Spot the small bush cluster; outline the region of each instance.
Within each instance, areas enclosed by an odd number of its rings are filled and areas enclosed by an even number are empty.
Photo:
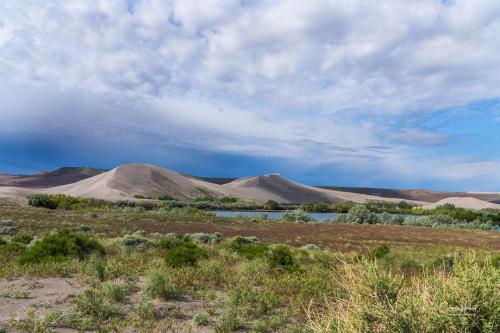
[[[208,258],[208,255],[206,251],[197,245],[191,242],[186,242],[175,247],[168,251],[165,257],[165,261],[167,265],[171,267],[176,268],[187,266],[196,266],[199,260]]]
[[[84,259],[93,253],[105,254],[104,248],[95,239],[88,235],[79,233],[72,233],[68,230],[64,229],[55,234],[49,235],[40,240],[35,242],[19,259],[19,263],[22,264],[38,263],[46,261],[59,261],[63,260],[67,257],[71,257],[80,259]]]

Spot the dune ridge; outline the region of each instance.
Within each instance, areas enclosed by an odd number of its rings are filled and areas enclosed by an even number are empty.
[[[500,209],[500,205],[472,197],[449,197],[428,205],[423,206],[423,208],[428,209],[433,209],[439,206],[446,204],[452,204],[459,208],[474,209],[478,210],[483,209]]]

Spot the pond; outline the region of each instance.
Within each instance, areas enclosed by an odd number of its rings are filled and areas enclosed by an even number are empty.
[[[281,219],[286,211],[213,211],[216,216],[220,217],[233,218],[237,216],[254,217],[260,217],[267,216],[267,219]],[[328,220],[334,220],[340,213],[306,213],[309,217],[318,222],[322,222]]]

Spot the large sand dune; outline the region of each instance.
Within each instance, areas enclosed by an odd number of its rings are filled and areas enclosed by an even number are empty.
[[[446,204],[452,204],[457,207],[469,209],[489,209],[487,208],[496,209],[500,209],[500,205],[485,201],[476,198],[470,197],[450,197],[428,205],[423,206],[423,208],[428,209],[433,209],[439,206]]]
[[[349,201],[359,203],[363,203],[375,201],[399,202],[401,199],[385,198],[375,196],[337,191],[323,189],[294,182],[278,174],[268,174],[252,177],[246,177],[237,179],[229,183],[222,185],[222,187],[236,193],[241,197],[251,198],[261,200],[272,200],[287,203],[322,202],[336,203]]]
[[[185,199],[199,197],[205,195],[212,195],[219,196],[224,194],[210,189],[212,184],[204,188],[200,181],[190,179],[179,174],[173,171],[147,164],[126,164],[96,176],[75,183],[52,188],[46,190],[47,193],[61,193],[76,196],[100,198],[109,200],[132,199],[136,196],[150,197],[155,198],[162,195],[169,195],[181,199]]]
[[[211,183],[203,180],[185,176],[170,170],[147,164],[126,164],[106,172],[69,184],[43,189],[37,189],[37,192],[66,194],[76,196],[97,198],[109,200],[134,199],[138,196],[149,198],[157,198],[162,195],[168,195],[180,199],[189,199],[206,196],[234,196],[242,199],[263,201],[272,200],[283,203],[326,202],[333,203],[349,201],[360,203],[375,201],[382,201],[397,202],[401,200],[396,198],[386,198],[370,195],[329,190],[305,185],[294,182],[278,174],[272,174],[241,178],[223,185]],[[0,191],[12,196],[23,196],[34,191],[24,189],[8,188]]]

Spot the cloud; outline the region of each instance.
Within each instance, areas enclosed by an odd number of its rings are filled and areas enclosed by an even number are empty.
[[[455,171],[458,179],[463,165],[454,153],[433,154],[430,150],[448,146],[457,136],[425,125],[429,120],[443,115],[450,108],[500,96],[500,21],[500,2],[484,0],[438,1],[365,1],[293,0],[285,1],[168,0],[8,1],[0,3],[0,92],[4,105],[0,110],[4,133],[64,133],[75,137],[105,140],[114,137],[117,144],[154,141],[161,147],[206,151],[300,161],[308,168],[329,165],[366,170],[379,168],[382,179],[390,174],[419,179],[449,179],[433,168],[445,164]],[[487,170],[473,174],[478,179],[487,179],[491,156],[478,156],[475,151],[464,152],[473,170]],[[432,176],[403,171],[417,162]],[[463,171],[463,179],[467,179],[469,172]]]

